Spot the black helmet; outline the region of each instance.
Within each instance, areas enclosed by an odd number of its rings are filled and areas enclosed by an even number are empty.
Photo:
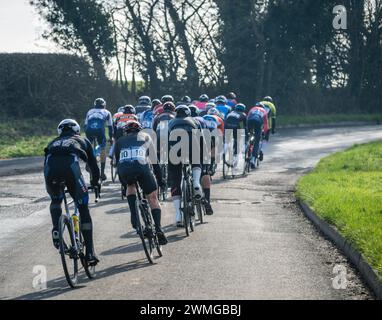
[[[262,100],[268,102],[273,103],[273,101],[274,101],[272,97],[268,96],[266,97]]]
[[[136,110],[134,106],[130,105],[127,105],[123,107],[123,113],[126,114],[130,114],[134,115],[136,114]]]
[[[152,106],[152,102],[150,97],[146,96],[143,96],[139,98],[138,102],[140,106]]]
[[[182,106],[178,106],[175,111],[176,111],[176,116],[179,118],[183,118],[190,117],[191,115],[191,111],[189,107],[185,105],[180,105]]]
[[[152,107],[154,108],[163,104],[162,103],[159,99],[154,99],[152,102]]]
[[[127,134],[135,132],[139,132],[143,129],[140,123],[137,121],[131,120],[133,121],[128,121],[123,127],[123,132]]]
[[[166,103],[167,102],[171,102],[175,103],[174,97],[170,95],[166,95],[162,97],[161,100],[162,104]]]
[[[166,102],[163,106],[163,110],[166,112],[175,112],[176,108],[173,102]]]
[[[103,98],[97,98],[94,102],[94,106],[97,108],[102,109],[106,108],[107,103],[106,102]]]
[[[180,100],[184,103],[187,104],[187,105],[192,103],[192,101],[191,97],[187,96],[185,96]]]
[[[232,100],[236,100],[237,99],[237,95],[233,92],[230,92],[227,96],[228,99]]]
[[[200,109],[194,105],[190,105],[189,108],[191,112],[191,116],[194,117],[198,117],[200,114]]]
[[[208,102],[210,100],[207,94],[202,94],[199,99],[201,103],[202,102]]]

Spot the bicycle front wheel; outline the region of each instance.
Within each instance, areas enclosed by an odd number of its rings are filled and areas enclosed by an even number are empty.
[[[67,216],[63,215],[59,221],[59,228],[60,248],[60,252],[62,264],[66,279],[70,287],[75,288],[78,282],[78,260],[79,258],[76,246],[76,241],[74,237],[72,225],[70,220]]]

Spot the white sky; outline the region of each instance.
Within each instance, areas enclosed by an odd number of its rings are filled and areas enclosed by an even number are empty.
[[[41,35],[45,28],[43,23],[34,9],[30,4],[28,0],[0,0],[0,52],[45,52],[58,52],[58,50],[54,43],[42,39]]]

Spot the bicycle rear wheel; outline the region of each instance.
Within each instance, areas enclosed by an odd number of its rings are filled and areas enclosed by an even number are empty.
[[[137,230],[138,234],[141,239],[145,254],[150,264],[154,264],[154,250],[153,235],[150,235],[146,233],[151,231],[150,230],[146,230],[146,227],[142,224],[140,216],[141,213],[142,217],[145,213],[144,210],[145,210],[140,204],[137,212],[141,212],[137,216],[137,225],[138,223]]]
[[[61,259],[66,279],[70,287],[75,288],[78,282],[78,262],[79,256],[76,247],[76,241],[73,234],[71,221],[69,219],[66,215],[62,215],[59,221],[59,231],[60,247],[60,251]]]
[[[80,234],[80,242],[79,240],[81,247],[80,260],[85,272],[86,276],[90,279],[94,279],[96,276],[96,271],[95,266],[89,266],[89,265],[85,257],[86,246],[85,245],[82,234]]]

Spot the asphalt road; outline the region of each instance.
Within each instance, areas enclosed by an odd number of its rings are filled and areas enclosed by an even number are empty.
[[[294,196],[295,185],[299,177],[310,170],[323,156],[354,144],[382,138],[382,127],[376,127],[282,130],[266,148],[266,158],[260,169],[244,179],[223,181],[219,173],[215,179],[212,193],[215,215],[207,218],[207,223],[197,228],[190,238],[185,238],[184,230],[178,230],[173,227],[174,212],[171,203],[163,204],[164,220],[170,243],[165,249],[164,257],[153,266],[147,263],[139,240],[130,229],[127,203],[120,201],[119,185],[110,185],[104,188],[104,197],[100,204],[90,206],[94,221],[96,250],[101,259],[96,280],[91,282],[81,276],[82,287],[75,291],[68,289],[63,273],[59,256],[51,244],[51,225],[48,207],[49,203],[45,193],[42,172],[0,178],[0,299],[236,299],[371,299],[372,295],[341,253],[328,241],[324,239],[306,219],[297,205]],[[341,264],[347,269],[347,289],[338,290],[333,287],[333,268]],[[47,273],[48,281],[46,290],[33,289],[34,266],[45,266]]]

